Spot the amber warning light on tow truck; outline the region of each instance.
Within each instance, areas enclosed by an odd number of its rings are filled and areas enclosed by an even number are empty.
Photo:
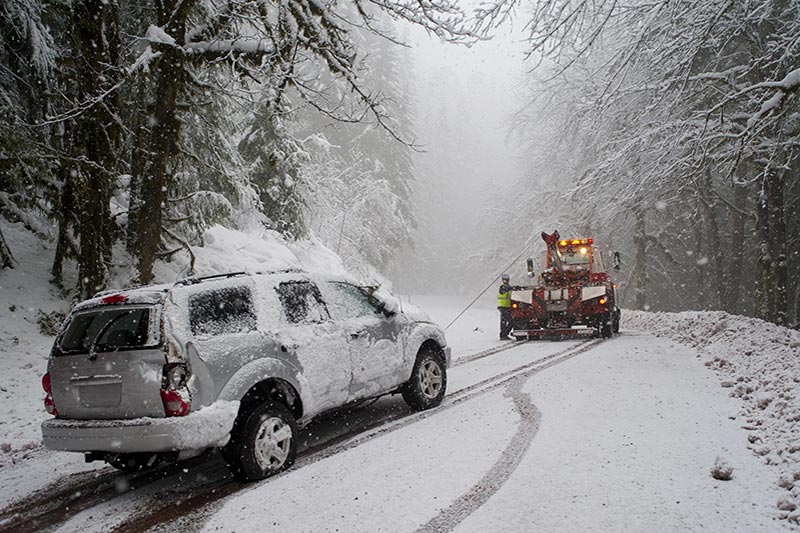
[[[572,245],[585,245],[589,244],[590,245],[594,243],[592,237],[587,239],[577,239],[567,240],[563,239],[558,242],[559,246],[566,247]]]

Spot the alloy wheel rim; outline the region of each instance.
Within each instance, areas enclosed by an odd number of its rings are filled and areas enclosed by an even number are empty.
[[[254,445],[255,458],[260,468],[264,471],[275,471],[281,468],[287,460],[291,446],[292,430],[290,426],[282,419],[278,417],[269,417],[262,421],[256,434]]]
[[[420,370],[419,381],[421,393],[428,399],[431,400],[438,398],[443,386],[443,375],[441,367],[436,361],[429,360],[424,362]]]

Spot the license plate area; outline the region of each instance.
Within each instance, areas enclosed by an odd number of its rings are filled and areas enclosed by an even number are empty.
[[[71,379],[74,389],[78,391],[78,397],[81,407],[92,408],[99,408],[116,407],[120,405],[122,394],[122,380],[121,376],[93,376],[89,377],[76,377]]]
[[[562,300],[560,301],[554,301],[546,302],[546,311],[551,312],[562,312],[567,310],[567,300]]]

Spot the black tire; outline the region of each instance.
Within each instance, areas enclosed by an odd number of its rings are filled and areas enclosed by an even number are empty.
[[[601,327],[601,336],[604,338],[611,338],[613,335],[613,327],[611,322],[605,322]]]
[[[401,391],[405,401],[412,409],[419,411],[436,407],[442,402],[446,392],[447,377],[444,358],[440,353],[430,348],[423,348],[418,355],[410,379],[403,387]]]
[[[619,334],[621,317],[621,313],[618,309],[614,314],[613,323],[613,333],[618,334]]]
[[[296,420],[285,405],[275,402],[266,402],[256,406],[248,412],[240,414],[234,425],[229,443],[222,449],[222,454],[235,478],[242,481],[252,481],[266,478],[287,469],[294,463],[296,456],[298,429]]]
[[[114,468],[125,473],[135,473],[151,469],[166,461],[160,454],[154,453],[121,453],[106,456],[105,461]]]

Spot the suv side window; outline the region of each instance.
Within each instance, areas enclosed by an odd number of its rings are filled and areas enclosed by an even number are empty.
[[[256,317],[253,304],[252,293],[248,287],[238,286],[240,287],[228,287],[192,294],[189,299],[190,317],[190,326],[193,335],[201,336],[216,335],[227,333],[235,333],[251,331],[256,329]]]
[[[328,320],[330,316],[317,286],[308,281],[281,282],[276,288],[285,316],[290,323],[312,322],[317,323]]]
[[[375,315],[377,309],[370,301],[369,296],[357,287],[348,283],[338,282],[330,282],[325,284],[326,289],[325,294],[329,308],[334,318],[340,320]]]

